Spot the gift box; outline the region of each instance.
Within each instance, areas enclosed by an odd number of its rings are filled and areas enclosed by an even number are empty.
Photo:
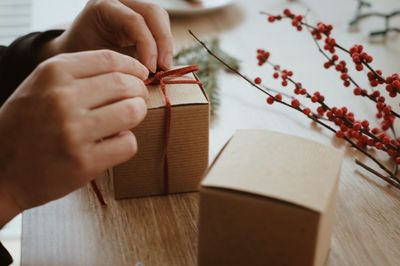
[[[217,157],[201,184],[200,195],[199,246],[198,260],[200,266],[248,265],[324,265],[329,250],[342,157],[342,153],[330,147],[305,139],[284,134],[261,130],[240,130],[231,139]]]
[[[132,159],[112,169],[113,190],[116,199],[194,191],[198,190],[199,183],[205,172],[208,165],[209,119],[209,104],[205,92],[192,72],[194,68],[185,67],[166,72],[159,72],[160,76],[149,82],[153,84],[148,86],[150,97],[148,104],[148,112],[146,117],[140,125],[132,130],[138,141],[138,152]]]

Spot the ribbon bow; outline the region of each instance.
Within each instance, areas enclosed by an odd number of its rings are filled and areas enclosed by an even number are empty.
[[[172,84],[198,84],[202,86],[201,82],[196,78],[195,80],[191,79],[174,79],[184,76],[184,75],[198,71],[199,69],[197,65],[191,65],[187,66],[178,68],[172,70],[156,72],[152,77],[145,81],[145,85],[155,85],[159,84],[164,97],[165,107],[165,117],[164,146],[164,151],[163,158],[164,156],[163,175],[163,190],[164,194],[169,194],[169,173],[168,154],[168,150],[170,134],[172,107],[171,101],[166,92],[167,85]]]

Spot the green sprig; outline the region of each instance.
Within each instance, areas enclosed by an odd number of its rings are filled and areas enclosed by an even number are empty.
[[[211,116],[214,117],[220,103],[219,94],[219,89],[218,76],[221,71],[225,69],[216,59],[208,54],[199,44],[195,44],[195,45],[181,49],[174,57],[174,61],[175,65],[186,65],[197,64],[200,70],[196,73],[203,84],[211,103]],[[210,48],[218,52],[222,59],[238,70],[240,69],[239,60],[223,51],[220,46],[219,39],[215,38],[207,42]]]

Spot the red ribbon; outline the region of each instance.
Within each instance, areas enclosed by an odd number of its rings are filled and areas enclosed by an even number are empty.
[[[181,67],[166,71],[161,71],[157,72],[151,77],[145,81],[145,85],[155,85],[159,84],[161,88],[163,94],[165,105],[165,116],[164,145],[164,151],[163,158],[164,162],[163,169],[163,190],[164,194],[169,194],[169,177],[168,150],[170,134],[171,124],[172,105],[169,97],[166,92],[167,85],[172,84],[198,84],[202,86],[201,82],[196,79],[174,79],[184,76],[184,75],[198,71],[199,69],[197,65],[191,65],[189,66]]]
[[[145,81],[145,85],[160,85],[163,94],[165,105],[165,123],[164,140],[165,144],[163,158],[164,156],[163,175],[163,190],[164,194],[169,194],[169,182],[168,153],[168,149],[170,134],[171,121],[172,105],[170,100],[166,93],[166,89],[167,85],[172,84],[198,84],[202,86],[201,82],[198,80],[179,79],[179,80],[173,78],[178,78],[190,73],[196,72],[200,68],[196,65],[187,66],[178,68],[172,70],[155,72],[155,74]],[[105,206],[106,204],[101,192],[99,189],[95,180],[92,180],[91,183],[92,188],[97,198],[101,205]]]

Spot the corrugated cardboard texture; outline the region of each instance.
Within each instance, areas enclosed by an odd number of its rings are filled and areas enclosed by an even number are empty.
[[[313,265],[318,225],[320,215],[313,211],[290,204],[284,203],[251,194],[228,190],[209,188],[201,188],[200,193],[199,249],[199,266],[236,266],[243,265],[262,266],[269,265],[308,266]]]
[[[324,265],[329,251],[342,156],[340,152],[320,144],[293,136],[262,130],[241,130],[236,133],[223,149],[212,165],[207,176],[203,181],[200,193],[199,244],[199,266],[228,265]]]
[[[207,176],[202,182],[202,186],[230,189],[246,192],[277,199],[302,206],[322,213],[328,206],[332,197],[341,166],[342,153],[333,148],[305,139],[289,135],[263,130],[239,130],[232,138],[210,170]]]
[[[169,193],[196,191],[199,183],[208,165],[209,112],[209,105],[205,95],[198,85],[186,84],[184,85],[167,85],[167,93],[173,105],[171,115],[171,124],[168,155],[169,161]],[[137,138],[139,150],[135,157],[125,163],[113,168],[113,184],[115,197],[118,199],[163,194],[163,162],[164,140],[165,112],[163,96],[159,86],[149,86],[150,98],[148,105],[148,113],[145,119],[133,132]]]
[[[208,104],[208,101],[204,93],[197,84],[167,84],[166,95],[170,98],[172,106],[184,105],[191,104],[189,105],[198,104]],[[166,106],[160,86],[156,85],[157,86],[149,86],[150,98],[148,102],[148,109],[152,109]],[[183,77],[175,78],[181,80],[191,80],[195,79],[193,74],[189,74]]]

